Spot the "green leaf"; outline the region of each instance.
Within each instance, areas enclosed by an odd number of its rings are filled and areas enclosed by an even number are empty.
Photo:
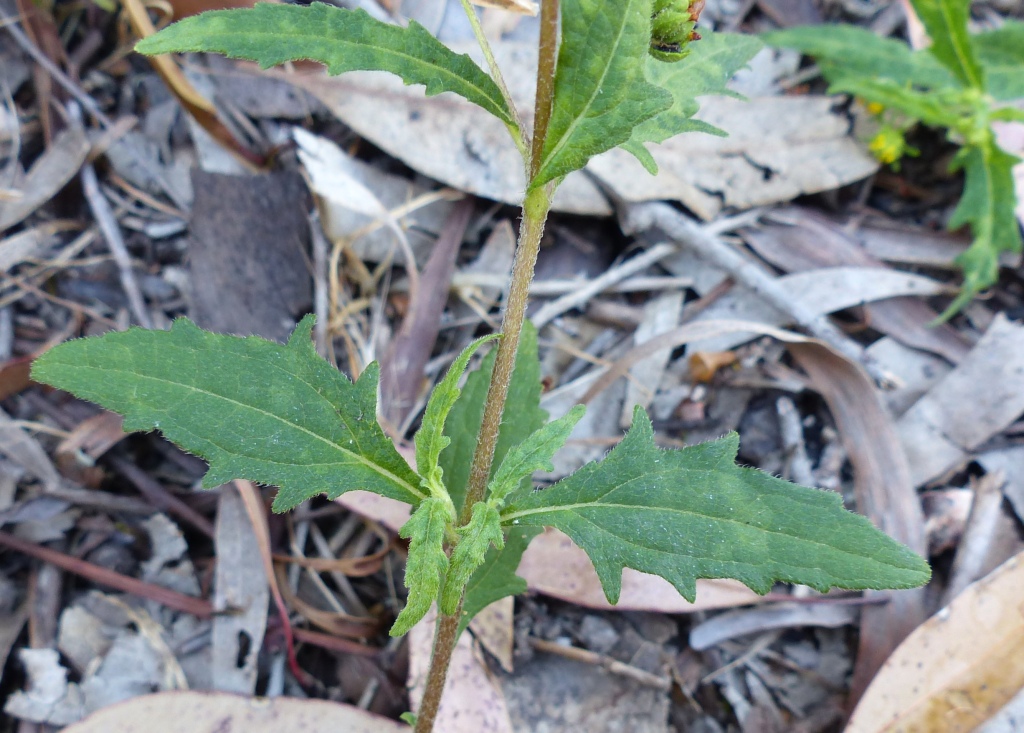
[[[998,100],[1003,101],[1018,99],[1024,96],[1024,22],[1007,19],[1001,28],[972,36],[972,45],[985,71],[988,93]]]
[[[402,636],[424,617],[439,594],[449,569],[449,559],[445,552],[444,541],[449,524],[455,519],[450,510],[450,504],[441,498],[429,497],[422,501],[410,518],[399,531],[399,536],[411,540],[405,574],[405,584],[409,591],[406,605],[395,621],[389,633],[394,637]]]
[[[186,319],[177,319],[169,331],[131,330],[67,342],[44,353],[33,364],[32,377],[124,415],[126,431],[158,429],[181,447],[206,459],[211,466],[202,483],[209,488],[239,477],[280,487],[273,508],[282,512],[321,492],[332,499],[351,489],[364,489],[411,504],[421,500],[420,479],[408,466],[375,421],[378,366],[372,363],[354,384],[317,355],[309,338],[314,319],[308,315],[296,328],[286,347],[257,337],[242,338],[205,332]]]
[[[137,44],[136,49],[141,53],[153,55],[175,52],[213,52],[257,62],[263,68],[295,60],[308,59],[323,63],[331,75],[356,70],[380,70],[396,74],[407,84],[424,84],[428,96],[448,91],[456,93],[513,127],[513,118],[499,89],[492,79],[465,54],[454,54],[414,20],[405,28],[375,20],[362,10],[348,10],[316,2],[308,6],[258,3],[251,9],[220,10],[205,12],[178,22]]]
[[[451,439],[443,433],[447,417],[461,392],[458,384],[473,354],[484,344],[499,338],[500,334],[492,334],[478,339],[467,346],[451,365],[446,375],[433,391],[426,406],[420,428],[415,437],[416,463],[419,473],[424,477],[423,486],[433,493],[444,492],[444,487],[442,482],[443,472],[438,462],[441,451],[450,444]]]
[[[527,582],[515,574],[526,548],[535,536],[542,530],[536,527],[506,527],[505,545],[503,549],[491,546],[483,562],[470,579],[466,591],[459,631],[461,633],[475,616],[490,604],[508,596],[513,596],[527,592]]]
[[[488,502],[499,510],[508,501],[515,501],[519,491],[532,489],[532,482],[524,482],[524,478],[530,478],[535,472],[543,470],[549,471],[553,470],[552,459],[554,455],[565,443],[575,426],[585,413],[586,409],[584,405],[575,405],[566,415],[549,423],[533,433],[525,440],[511,449],[495,473],[488,487]]]
[[[970,11],[970,0],[911,0],[913,6],[923,24],[932,42],[928,50],[967,87],[979,90],[985,89],[983,70],[974,53],[968,31],[968,23]]]
[[[450,615],[456,612],[460,598],[471,577],[482,564],[489,549],[492,545],[498,550],[504,549],[504,537],[498,510],[486,502],[479,502],[473,506],[470,522],[457,530],[460,537],[451,555],[449,571],[441,595],[440,610],[444,613]]]
[[[624,143],[630,138],[634,127],[671,106],[672,98],[668,92],[647,82],[644,73],[651,32],[651,0],[624,0],[612,6],[602,0],[565,0],[562,5],[562,40],[557,63],[553,108],[538,174],[530,184],[531,190],[583,167],[591,157]]]
[[[970,114],[970,109],[959,100],[955,99],[956,91],[936,92],[920,92],[888,79],[873,79],[844,75],[835,81],[830,88],[831,92],[852,94],[872,102],[877,102],[887,108],[898,110],[909,117],[935,127],[955,128],[963,123],[966,115]]]
[[[887,79],[901,86],[910,86],[928,89],[960,86],[955,78],[932,54],[925,52],[913,52],[907,44],[893,39],[883,38],[864,28],[848,25],[825,24],[821,25],[795,27],[761,35],[765,42],[777,47],[793,48],[815,59],[828,79],[833,82],[842,77],[851,77],[865,79]]]
[[[866,518],[846,511],[838,494],[794,485],[763,472],[734,465],[738,444],[738,435],[680,450],[660,450],[653,442],[653,428],[642,407],[635,408],[632,429],[602,462],[589,464],[549,489],[533,492],[503,514],[503,522],[517,526],[552,526],[564,532],[591,557],[609,602],[618,601],[623,567],[665,577],[687,600],[695,600],[697,578],[736,578],[758,593],[767,593],[775,580],[804,584],[823,591],[833,586],[847,588],[910,588],[924,584],[930,576],[929,567],[922,559],[872,526]]]
[[[441,452],[439,463],[444,473],[444,482],[457,512],[461,512],[468,483],[470,469],[482,420],[485,396],[489,386],[496,352],[492,350],[485,358],[478,369],[469,374],[460,396],[451,411],[445,425],[445,435],[451,439],[451,444]],[[492,477],[511,448],[524,440],[547,422],[548,413],[540,408],[541,381],[536,329],[527,321],[524,325],[521,337],[492,466]]]
[[[955,260],[964,269],[964,284],[960,294],[943,314],[943,319],[955,313],[976,294],[998,281],[999,255],[1003,252],[1019,252],[1022,248],[1021,235],[1015,213],[1016,199],[1012,169],[1020,160],[998,147],[990,131],[983,145],[964,147],[958,155],[954,165],[964,168],[965,182],[962,197],[949,222],[950,230],[969,224],[973,235],[972,245]]]
[[[739,69],[746,65],[761,48],[762,44],[757,38],[748,35],[721,33],[707,33],[698,41],[691,42],[689,55],[682,60],[674,63],[660,62],[649,55],[645,63],[645,74],[649,82],[669,92],[672,96],[672,104],[669,108],[635,127],[629,140],[622,147],[636,156],[652,174],[656,174],[658,168],[643,143],[659,143],[684,132],[699,131],[724,136],[724,132],[713,126],[691,118],[699,109],[698,96],[727,93],[726,84]]]
[[[489,385],[496,352],[491,350],[478,369],[469,374],[460,396],[449,415],[444,431],[453,441],[441,454],[440,464],[444,471],[445,484],[457,510],[462,510],[470,468],[482,419],[484,400]],[[536,329],[527,321],[524,325],[500,430],[491,476],[496,474],[510,450],[543,426],[549,414],[539,407],[542,386],[541,381]],[[526,547],[537,531],[532,528],[521,530],[514,528],[507,534],[505,548],[500,551],[492,547],[480,568],[473,574],[467,587],[461,622],[462,630],[476,614],[491,603],[504,597],[524,592],[527,584],[514,574]],[[532,480],[527,476],[521,484],[527,489],[532,488]]]

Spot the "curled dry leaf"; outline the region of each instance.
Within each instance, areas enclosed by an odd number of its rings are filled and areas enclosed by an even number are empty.
[[[273,699],[247,698],[231,694],[195,692],[173,692],[139,697],[102,709],[78,723],[63,729],[68,733],[137,733],[140,729],[152,733],[210,733],[227,730],[239,730],[248,733],[280,733],[284,731],[344,731],[348,733],[408,733],[408,726],[348,705],[319,700],[278,697]]]
[[[898,431],[909,459],[914,483],[920,485],[966,462],[973,451],[1016,419],[1024,409],[1024,328],[1000,314],[996,316],[988,331],[957,368],[936,384],[899,419]]]
[[[77,173],[86,159],[90,146],[83,130],[78,127],[69,127],[60,134],[53,143],[35,162],[18,188],[19,195],[6,200],[0,197],[0,233],[23,220],[62,189]]]
[[[880,670],[853,714],[846,733],[874,733],[884,731],[972,731],[995,714],[1024,687],[1024,666],[1020,661],[1024,652],[1024,552],[1010,559],[986,577],[969,587],[952,602],[911,634]]]

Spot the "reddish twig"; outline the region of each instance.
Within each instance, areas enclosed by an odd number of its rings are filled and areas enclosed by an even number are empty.
[[[52,549],[23,540],[0,530],[0,545],[52,564],[66,571],[78,575],[98,584],[155,601],[175,610],[185,612],[201,618],[210,618],[213,612],[210,602],[204,599],[186,595],[157,585],[136,579]]]

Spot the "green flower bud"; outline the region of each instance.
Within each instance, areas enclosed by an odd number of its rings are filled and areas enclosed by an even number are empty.
[[[696,23],[705,4],[705,0],[655,0],[652,9],[652,29],[649,53],[656,59],[667,62],[676,62],[686,57],[691,49],[685,48],[691,41],[699,40],[700,36],[695,30]]]

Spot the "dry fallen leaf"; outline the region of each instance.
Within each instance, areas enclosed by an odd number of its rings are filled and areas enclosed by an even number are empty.
[[[898,421],[898,431],[908,456],[915,485],[920,485],[967,462],[972,451],[1001,431],[1024,411],[1024,328],[999,313],[983,337],[966,358],[908,410]]]
[[[265,633],[270,593],[260,548],[260,539],[256,534],[237,485],[229,484],[220,489],[215,540],[217,558],[213,602],[216,609],[225,611],[214,616],[212,631],[212,673],[214,690],[251,695],[255,690],[258,670],[257,662]]]
[[[18,187],[19,196],[8,199],[0,198],[0,233],[23,220],[62,189],[78,172],[84,162],[89,151],[89,144],[83,130],[78,127],[69,127],[62,132],[53,143],[36,161]]]
[[[845,114],[837,111],[831,97],[806,96],[768,97],[741,100],[719,97],[701,97],[701,109],[695,117],[727,131],[728,137],[691,134],[679,135],[649,148],[660,169],[657,176],[650,176],[633,156],[618,148],[593,159],[586,168],[628,202],[671,199],[680,201],[701,218],[711,220],[725,207],[742,209],[788,201],[800,195],[835,189],[863,178],[877,170],[878,164],[851,135],[851,123]]]
[[[907,638],[880,670],[853,714],[845,733],[880,733],[884,731],[941,731],[951,733],[971,731],[995,714],[1024,687],[1024,559],[1023,552],[1010,559],[986,577],[970,586],[949,605],[927,621]]]
[[[623,571],[621,596],[618,604],[614,606],[608,603],[589,557],[564,534],[552,528],[545,528],[545,532],[532,541],[524,555],[517,574],[526,579],[532,590],[586,607],[598,609],[652,611],[666,613],[684,613],[756,603],[760,598],[736,580],[697,580],[697,602],[690,604],[664,579],[627,568]]]
[[[140,697],[100,710],[77,724],[64,728],[65,733],[137,733],[143,729],[148,733],[216,733],[233,730],[248,733],[279,733],[295,731],[343,731],[347,733],[407,733],[411,730],[405,725],[352,706],[320,700],[285,698],[248,698],[232,694],[196,692],[173,692]]]

